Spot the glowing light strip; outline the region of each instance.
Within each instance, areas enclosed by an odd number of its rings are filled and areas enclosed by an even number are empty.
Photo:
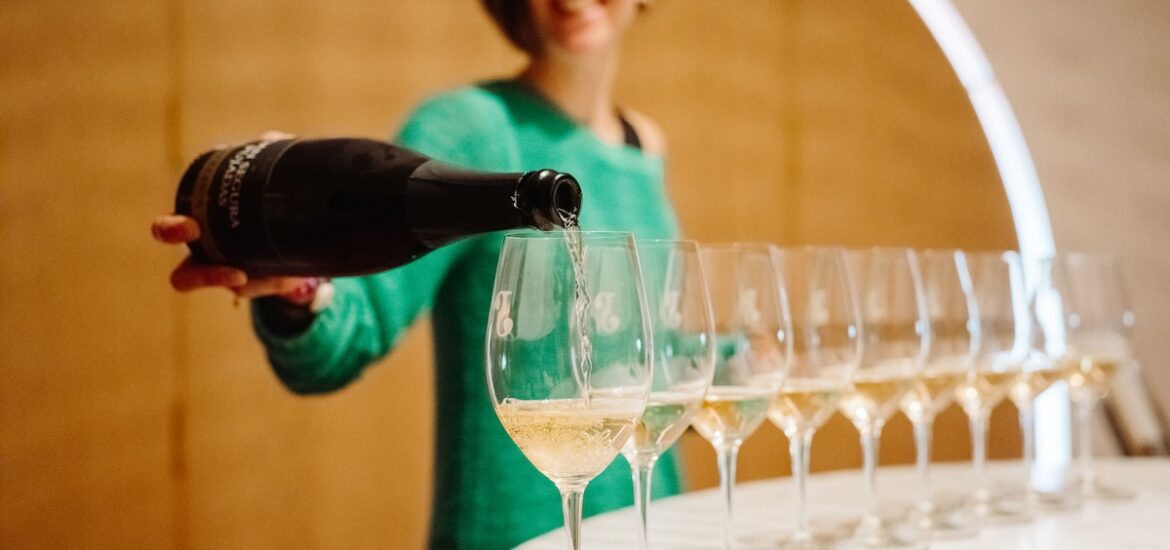
[[[1041,186],[1023,134],[1006,96],[995,77],[990,63],[968,26],[950,0],[908,0],[938,44],[966,90],[988,142],[1004,186],[1011,210],[1029,287],[1035,285],[1038,260],[1053,255],[1055,246]],[[1067,465],[1070,460],[1070,424],[1067,390],[1061,383],[1035,401],[1037,466]],[[1061,481],[1054,479],[1034,478],[1039,485],[1054,486]],[[1039,467],[1037,474],[1048,475],[1063,468]]]

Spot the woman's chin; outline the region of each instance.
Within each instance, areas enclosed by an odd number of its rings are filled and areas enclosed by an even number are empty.
[[[554,38],[557,48],[568,54],[577,55],[587,54],[607,48],[612,41],[612,34],[608,29],[596,28],[578,29],[571,32],[562,33]]]

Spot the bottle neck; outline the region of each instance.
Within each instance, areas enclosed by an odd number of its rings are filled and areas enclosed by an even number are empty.
[[[565,216],[575,218],[580,206],[580,189],[571,176],[549,170],[542,170],[525,173],[487,173],[460,169],[432,160],[421,164],[410,176],[406,196],[409,202],[406,209],[409,227],[422,244],[433,249],[465,236],[495,231],[528,227],[547,230],[566,225]]]

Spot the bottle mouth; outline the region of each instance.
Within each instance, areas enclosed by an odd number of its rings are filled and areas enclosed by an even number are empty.
[[[582,194],[579,184],[570,174],[547,169],[527,173],[522,177],[520,185],[520,206],[530,219],[533,226],[545,231],[577,225],[578,218],[581,206]]]
[[[561,173],[556,176],[552,184],[552,214],[552,222],[561,227],[577,226],[582,198],[582,193],[578,182],[569,174]]]

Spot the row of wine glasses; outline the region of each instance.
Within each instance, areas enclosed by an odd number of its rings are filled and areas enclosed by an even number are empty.
[[[908,530],[883,524],[876,497],[876,466],[881,430],[890,417],[901,409],[915,426],[919,470],[926,488],[932,418],[955,400],[970,417],[976,475],[970,506],[979,520],[1013,511],[989,492],[983,471],[987,419],[993,406],[1009,396],[1020,408],[1025,434],[1025,463],[1031,466],[1031,400],[1055,380],[1068,380],[1082,400],[1102,392],[1105,358],[1074,360],[1068,338],[1088,322],[1073,306],[1056,311],[1068,333],[1058,334],[1044,316],[1054,295],[1061,296],[1064,272],[1050,269],[1029,295],[1018,255],[1011,253],[916,252],[903,248],[848,251],[833,247],[785,249],[759,244],[698,245],[689,241],[638,241],[621,232],[575,232],[564,234],[517,234],[504,239],[489,319],[487,361],[490,393],[503,426],[531,462],[560,488],[571,548],[579,548],[581,501],[585,486],[621,452],[631,466],[639,524],[638,546],[646,549],[650,476],[656,462],[690,425],[714,446],[718,460],[723,498],[724,547],[731,547],[736,454],[742,443],[768,418],[788,436],[798,499],[793,532],[774,545],[790,548],[817,548],[804,508],[810,449],[815,431],[838,409],[859,429],[864,455],[870,505],[851,542],[863,547],[919,546],[924,532],[971,529],[924,494]]]
[[[1129,492],[1099,484],[1091,466],[1088,420],[1094,403],[1106,392],[1109,377],[1124,365],[1132,365],[1126,335],[1133,322],[1116,264],[1108,256],[1073,253],[1042,260],[1031,266],[1031,283],[1019,254],[1010,252],[875,250],[853,252],[864,332],[863,361],[853,384],[853,396],[842,410],[861,431],[867,476],[871,487],[871,512],[862,520],[855,541],[866,547],[919,546],[933,536],[967,536],[989,522],[1028,520],[1039,506],[1057,509],[1076,506],[1083,496],[1122,498]],[[906,530],[895,531],[882,524],[873,493],[873,455],[881,424],[891,413],[858,405],[871,390],[865,372],[873,370],[883,382],[902,381],[882,385],[889,402],[897,402],[914,426],[918,469],[924,492]],[[1033,414],[1035,399],[1056,382],[1066,382],[1080,411],[1078,431],[1079,491],[1038,493],[1031,480],[1035,452]],[[954,401],[968,417],[972,441],[973,485],[967,498],[940,506],[934,502],[928,476],[933,418]],[[1018,492],[994,495],[985,475],[987,427],[991,411],[1007,398],[1018,408],[1023,437],[1024,480]],[[890,359],[904,361],[907,367],[888,375]],[[919,369],[908,384],[904,373],[914,370]]]
[[[709,292],[696,243],[687,241],[635,241],[629,233],[568,231],[559,233],[525,233],[506,236],[498,265],[488,326],[487,365],[490,395],[502,425],[530,462],[559,488],[571,548],[579,548],[582,498],[587,484],[611,463],[620,451],[631,467],[640,524],[639,545],[647,548],[647,517],[651,477],[656,460],[681,436],[709,393],[717,346]]]

